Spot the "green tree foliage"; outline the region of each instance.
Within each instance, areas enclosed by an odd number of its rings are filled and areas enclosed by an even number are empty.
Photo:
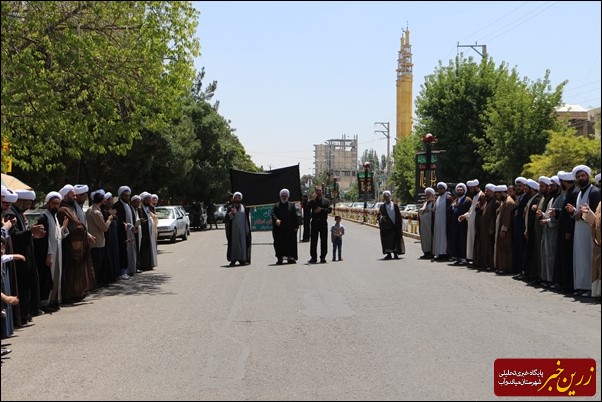
[[[44,2],[22,1],[2,1],[1,6],[2,138],[10,140],[12,163],[25,170],[47,171],[64,170],[74,161],[79,161],[85,153],[90,156],[110,154],[126,155],[145,130],[161,133],[179,113],[180,99],[188,93],[194,76],[193,59],[199,52],[199,44],[195,36],[198,13],[189,2],[149,1],[108,2],[92,1],[52,1]]]
[[[415,173],[416,165],[416,152],[421,151],[422,145],[421,136],[414,134],[399,139],[394,147],[394,157],[395,163],[393,168],[392,179],[396,184],[395,193],[396,198],[403,204],[414,202],[417,194]]]
[[[580,164],[584,164],[592,168],[592,177],[599,171],[601,164],[601,153],[600,155],[601,143],[600,138],[590,137],[576,136],[573,130],[567,129],[549,133],[549,140],[542,154],[532,155],[529,163],[525,164],[522,175],[526,177],[530,177],[536,180],[541,175],[550,177],[557,174],[559,170],[570,171],[576,166]]]
[[[466,59],[459,55],[445,67],[440,63],[433,74],[427,76],[416,99],[416,112],[418,123],[415,128],[415,133],[422,135],[430,132],[437,137],[438,142],[433,149],[445,150],[445,154],[441,180],[448,182],[457,182],[476,177],[483,177],[482,160],[478,153],[478,147],[473,138],[482,138],[486,127],[482,118],[490,99],[494,94],[497,75],[493,61],[484,57],[479,65],[470,58]]]
[[[506,182],[512,183],[513,179],[520,175],[524,164],[528,162],[531,155],[543,153],[548,141],[550,131],[558,127],[558,121],[555,116],[554,110],[561,103],[563,83],[557,87],[555,91],[551,93],[551,89],[548,70],[543,80],[539,80],[532,84],[526,79],[520,80],[516,71],[507,73],[503,65],[499,70],[499,75],[495,94],[488,105],[485,114],[487,124],[485,130],[485,137],[476,139],[479,144],[479,152],[484,162],[483,169],[494,177]]]
[[[192,100],[185,111],[193,125],[196,139],[201,147],[193,155],[193,166],[184,179],[188,188],[185,192],[187,199],[194,201],[210,200],[218,203],[227,201],[230,188],[230,168],[253,172],[258,172],[259,168],[254,164],[231,127],[230,122],[220,115],[217,110],[218,104],[211,105],[208,100],[212,98],[218,84],[212,81],[203,92],[202,85],[204,70],[197,75],[193,85]]]
[[[547,139],[545,132],[556,127],[552,111],[560,104],[563,82],[551,93],[548,71],[543,79],[532,83],[526,79],[520,80],[515,69],[510,72],[503,62],[497,70],[492,59],[484,57],[479,64],[460,55],[446,67],[440,64],[434,73],[427,78],[416,101],[416,113],[419,121],[415,128],[416,132],[422,134],[430,132],[439,139],[434,149],[445,150],[442,168],[443,182],[462,182],[474,178],[484,181],[494,181],[509,180],[519,174],[530,155],[543,152]]]

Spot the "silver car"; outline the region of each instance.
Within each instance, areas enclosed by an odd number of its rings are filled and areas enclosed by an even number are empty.
[[[158,239],[169,239],[171,243],[175,243],[177,238],[180,237],[184,240],[187,240],[190,233],[190,225],[188,215],[181,206],[159,206],[154,209],[158,219]]]

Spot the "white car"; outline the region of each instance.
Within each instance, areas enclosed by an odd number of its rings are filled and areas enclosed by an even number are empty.
[[[158,239],[169,239],[171,243],[175,243],[177,238],[180,237],[184,240],[187,240],[190,233],[190,225],[188,216],[181,206],[159,206],[154,209],[158,219]]]

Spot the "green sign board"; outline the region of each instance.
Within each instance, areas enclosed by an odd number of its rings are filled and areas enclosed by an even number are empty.
[[[273,203],[268,205],[261,205],[252,207],[251,212],[251,231],[272,231],[272,223],[271,214],[273,207]]]

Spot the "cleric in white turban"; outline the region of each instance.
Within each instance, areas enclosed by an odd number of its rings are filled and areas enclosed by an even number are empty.
[[[83,184],[76,184],[74,187],[74,188],[76,195],[80,195],[88,192],[89,191],[89,187],[87,185]]]
[[[121,196],[124,192],[128,192],[131,193],[131,191],[130,187],[126,186],[120,186],[118,190],[118,197],[122,197]]]
[[[243,197],[242,193],[237,191],[233,194],[231,202],[224,219],[227,241],[227,259],[230,263],[231,267],[235,265],[237,261],[242,265],[250,264],[251,260],[251,240],[250,217],[250,209],[244,206],[241,202]]]
[[[586,173],[589,176],[591,176],[591,170],[588,166],[584,165],[578,165],[573,168],[572,172],[575,178],[576,178],[578,172],[582,171]]]
[[[283,196],[288,198],[290,195],[290,191],[287,189],[285,188],[279,191],[281,192],[279,193],[280,197],[284,197]]]
[[[436,187],[439,188],[444,188],[442,189],[447,190],[448,187],[446,183],[444,182],[441,182],[437,183]]]
[[[58,198],[60,202],[62,199],[63,198],[60,193],[55,191],[52,191],[48,193],[45,198],[45,204],[49,204],[47,203],[54,198]]]
[[[559,171],[557,174],[558,178],[562,181],[565,181],[572,182],[575,180],[574,176],[572,172]]]
[[[75,190],[74,186],[70,184],[66,184],[66,185],[62,187],[59,191],[59,192],[63,198],[70,192]]]
[[[35,201],[36,197],[36,193],[34,191],[30,190],[15,190],[15,192],[18,196],[19,201],[20,200],[24,200]]]

